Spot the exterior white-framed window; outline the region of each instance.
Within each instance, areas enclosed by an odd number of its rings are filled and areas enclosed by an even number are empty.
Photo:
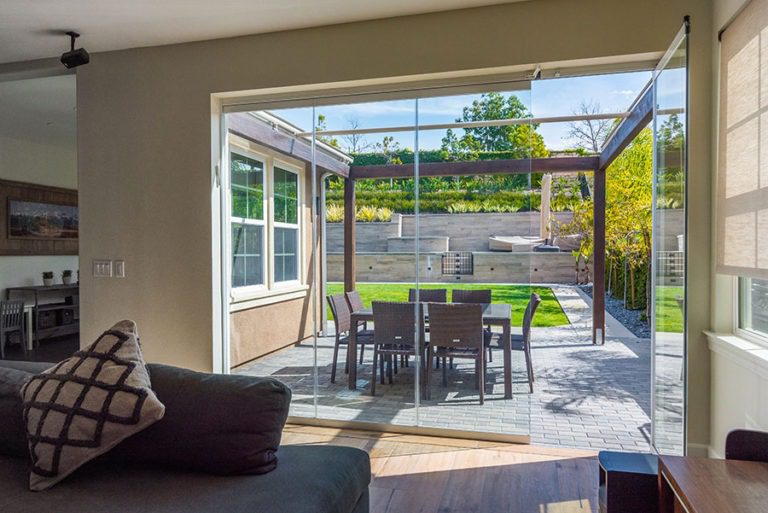
[[[230,277],[232,302],[240,307],[283,297],[306,289],[303,279],[303,232],[302,213],[304,208],[303,195],[303,169],[300,163],[267,149],[255,148],[253,144],[235,139],[229,146],[229,223],[231,230],[230,256],[231,268]]]
[[[301,188],[300,171],[293,166],[282,161],[274,160],[271,169],[272,197],[273,213],[272,217],[271,238],[272,243],[271,252],[272,279],[275,287],[282,287],[300,284],[302,250],[301,237],[300,209]]]
[[[737,282],[738,305],[736,322],[737,334],[752,341],[768,345],[768,280],[745,277],[738,277]]]
[[[239,293],[256,292],[265,290],[267,285],[267,259],[266,194],[267,188],[266,175],[267,167],[265,159],[244,149],[232,146],[230,150],[230,211],[231,243],[230,253],[231,259],[231,288]]]

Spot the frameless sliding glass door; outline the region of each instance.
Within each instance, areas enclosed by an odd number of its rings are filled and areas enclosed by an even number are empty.
[[[685,450],[686,322],[686,254],[687,99],[688,78],[687,23],[679,33],[654,73],[654,167],[652,293],[652,442],[658,452],[664,454],[683,454]]]

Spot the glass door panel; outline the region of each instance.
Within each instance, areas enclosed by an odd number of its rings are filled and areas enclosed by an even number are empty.
[[[507,90],[497,87],[484,93],[419,98],[418,103],[419,195],[417,221],[419,237],[419,287],[425,297],[436,289],[444,292],[448,304],[481,302],[483,315],[473,321],[470,313],[455,312],[463,320],[450,333],[460,333],[467,324],[476,321],[478,333],[483,339],[483,353],[478,361],[465,338],[471,335],[451,336],[439,323],[450,326],[450,319],[429,317],[428,348],[439,356],[425,360],[425,394],[421,398],[418,410],[419,426],[430,429],[508,435],[523,441],[529,441],[531,396],[528,387],[524,352],[504,350],[504,335],[521,334],[521,321],[531,292],[532,248],[539,233],[538,188],[530,173],[530,126],[528,122],[502,123],[500,119],[523,118],[530,114],[530,90],[526,82],[519,90],[514,84]],[[429,125],[499,120],[498,126],[438,128]],[[523,251],[498,250],[498,245],[511,242],[530,245]],[[479,381],[483,381],[483,403],[480,402]],[[449,355],[464,353],[462,357],[439,357],[440,353]],[[507,166],[499,166],[500,159],[507,161]]]
[[[687,34],[685,26],[680,32],[654,74],[654,169],[652,291],[652,443],[660,454],[683,454],[685,450],[685,438],[686,278],[686,183],[687,169],[686,156],[687,134]]]

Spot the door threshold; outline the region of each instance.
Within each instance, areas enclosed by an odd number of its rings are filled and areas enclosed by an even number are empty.
[[[487,432],[482,432],[430,427],[398,425],[379,423],[312,418],[305,417],[289,416],[287,420],[288,424],[333,428],[396,434],[427,436],[433,437],[461,439],[490,442],[509,443],[524,445],[531,445],[531,439],[530,434],[507,434]]]

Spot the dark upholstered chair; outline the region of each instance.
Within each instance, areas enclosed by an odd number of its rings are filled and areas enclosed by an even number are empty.
[[[327,299],[334,318],[335,332],[336,331],[331,374],[331,383],[335,382],[338,353],[340,345],[349,345],[351,325],[351,311],[344,294],[329,295]],[[357,331],[356,338],[357,343],[361,348],[362,354],[362,347],[367,344],[373,344],[373,332],[367,331]],[[345,358],[345,373],[349,372],[348,358]]]
[[[414,303],[374,301],[372,305],[375,326],[373,338],[374,342],[373,378],[371,382],[371,394],[375,395],[377,364],[380,366],[381,384],[384,384],[384,365],[386,362],[389,381],[391,385],[393,377],[393,365],[396,357],[416,355],[423,348],[425,338],[423,316],[423,307],[419,303],[417,312],[417,305]]]
[[[482,322],[482,306],[478,304],[439,304],[435,303],[429,305],[430,324],[429,361],[434,357],[443,359],[443,387],[447,386],[447,379],[446,358],[466,358],[475,360],[475,381],[479,392],[480,404],[484,404],[485,372],[484,345],[485,334]],[[426,388],[428,393],[431,373],[428,369]]]
[[[26,346],[24,332],[24,303],[21,299],[11,301],[0,301],[0,358],[5,358],[5,346],[11,333],[18,333],[21,346],[26,354]]]
[[[490,289],[469,290],[457,289],[452,289],[452,303],[492,304],[492,290]],[[492,363],[492,349],[490,343],[493,335],[490,326],[486,326],[486,341],[488,361]]]
[[[531,393],[533,393],[534,374],[532,364],[530,343],[531,335],[531,330],[534,316],[537,309],[541,302],[540,296],[536,293],[532,293],[524,315],[521,335],[513,334],[511,340],[511,349],[514,351],[520,351],[524,352],[526,362],[526,366],[529,388]]]
[[[727,435],[725,447],[725,458],[728,459],[761,462],[768,462],[768,432],[755,431],[751,430],[738,429],[732,431]]]
[[[447,289],[419,289],[419,302],[428,302],[443,303],[447,302]],[[416,293],[417,289],[409,289],[409,302],[416,302]]]

